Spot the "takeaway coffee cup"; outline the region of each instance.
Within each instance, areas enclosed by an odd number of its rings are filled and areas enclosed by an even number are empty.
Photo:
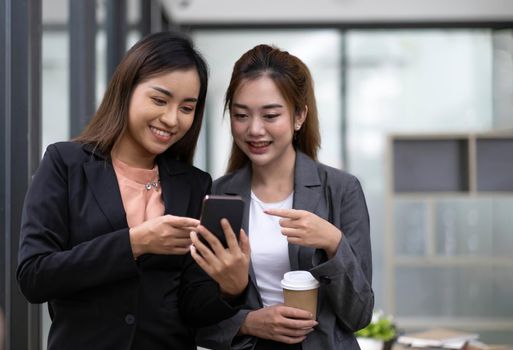
[[[292,271],[284,274],[281,284],[284,294],[284,305],[297,308],[311,312],[314,319],[316,319],[317,303],[317,299],[319,283],[309,271]]]

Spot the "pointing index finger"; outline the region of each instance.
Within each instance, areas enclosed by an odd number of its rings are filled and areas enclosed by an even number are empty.
[[[267,214],[280,217],[283,218],[294,219],[298,219],[300,218],[300,214],[298,210],[292,209],[266,209],[264,212]]]

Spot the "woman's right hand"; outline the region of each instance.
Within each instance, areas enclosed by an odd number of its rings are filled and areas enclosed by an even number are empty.
[[[189,252],[189,246],[191,245],[190,232],[196,228],[199,223],[199,220],[187,217],[182,217],[170,215],[164,215],[146,221],[139,225],[130,228],[129,232],[132,251],[135,258],[145,253],[183,255]]]
[[[238,241],[227,219],[222,219],[221,223],[226,239],[228,247],[226,248],[222,245],[218,238],[205,227],[200,225],[196,229],[197,232],[191,232],[191,237],[193,244],[191,247],[191,255],[198,265],[214,280],[219,284],[221,295],[230,298],[236,297],[242,293],[247,286],[249,281],[249,270],[250,250],[249,239],[242,228],[240,231],[240,241]],[[206,245],[198,238],[199,233],[208,243],[210,247]]]
[[[281,304],[277,304],[249,312],[246,317],[240,329],[239,333],[289,344],[301,343],[319,322],[313,320],[313,316],[310,312],[295,308],[285,306]]]

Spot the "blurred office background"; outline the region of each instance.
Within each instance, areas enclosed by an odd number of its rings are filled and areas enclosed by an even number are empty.
[[[478,135],[513,135],[513,3],[505,0],[285,0],[279,1],[185,0],[4,0],[1,6],[2,62],[0,161],[1,167],[0,305],[5,315],[5,350],[45,349],[49,323],[46,306],[28,305],[17,289],[14,275],[19,234],[20,211],[25,191],[47,145],[77,135],[98,106],[107,82],[122,54],[138,39],[151,32],[171,29],[189,32],[210,65],[210,80],[205,122],[194,162],[217,178],[225,171],[230,142],[227,116],[223,116],[223,99],[234,62],[242,53],[260,43],[273,44],[301,58],[310,68],[314,79],[322,127],[321,162],[352,172],[361,180],[368,202],[371,219],[376,308],[393,316],[398,327],[405,331],[441,326],[477,332],[483,342],[513,344],[513,183],[507,191],[476,191],[473,185],[462,191],[440,191],[421,193],[396,193],[393,184],[396,175],[392,163],[394,136],[471,139]],[[513,152],[503,160],[513,165]]]

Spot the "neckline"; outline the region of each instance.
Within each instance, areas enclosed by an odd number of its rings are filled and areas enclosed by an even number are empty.
[[[294,191],[293,191],[284,199],[279,201],[273,202],[265,202],[258,198],[256,194],[251,189],[251,199],[252,199],[258,202],[260,205],[278,207],[284,205],[291,200],[294,194]]]
[[[113,166],[118,173],[124,177],[134,182],[145,186],[149,183],[157,183],[159,180],[159,176],[158,165],[156,165],[151,169],[147,169],[134,167],[127,164],[117,158],[112,157],[112,162]]]

